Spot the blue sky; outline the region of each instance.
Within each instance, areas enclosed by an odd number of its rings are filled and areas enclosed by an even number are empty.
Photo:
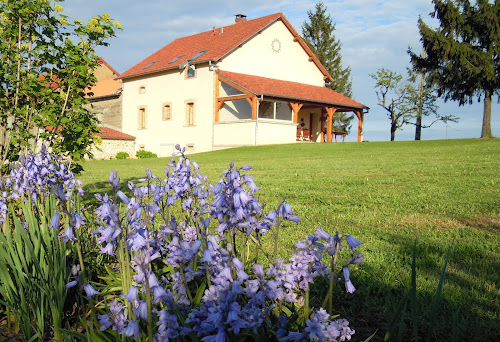
[[[98,53],[119,72],[123,72],[174,39],[234,23],[234,15],[240,13],[245,14],[251,19],[281,11],[300,34],[308,10],[313,10],[317,1],[301,0],[239,0],[225,1],[203,0],[166,1],[162,0],[70,0],[62,3],[64,13],[72,19],[88,20],[94,15],[107,13],[122,24],[123,30],[118,32],[117,37],[112,39],[109,47],[99,49]],[[372,108],[365,117],[364,130],[364,139],[369,141],[390,140],[390,123],[385,111],[377,105],[377,98],[373,87],[375,82],[368,75],[383,67],[405,75],[409,65],[408,47],[412,47],[414,51],[421,51],[417,22],[419,15],[434,28],[437,24],[427,15],[434,9],[430,0],[339,0],[324,2],[336,26],[335,37],[341,41],[343,65],[351,67],[354,99]],[[460,107],[457,102],[439,103],[439,112],[443,115],[453,114],[460,117],[459,123],[436,123],[432,127],[423,130],[422,139],[479,138],[481,131],[483,107],[482,102]],[[499,106],[495,98],[492,109],[492,130],[494,135],[500,136],[500,118],[498,114]],[[410,125],[396,133],[396,140],[414,140],[414,126]],[[345,141],[356,141],[356,123],[354,119],[352,132]],[[423,124],[431,122],[431,118],[426,118]]]

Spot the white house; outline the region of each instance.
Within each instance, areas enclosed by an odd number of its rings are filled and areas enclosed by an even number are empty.
[[[170,156],[176,143],[187,147],[188,152],[199,152],[234,146],[290,143],[298,140],[323,141],[323,129],[326,123],[328,127],[326,131],[331,132],[332,117],[337,112],[354,112],[358,118],[358,141],[362,141],[362,125],[364,105],[335,92],[324,86],[326,82],[334,81],[281,12],[247,21],[245,15],[237,15],[235,24],[219,28],[175,40],[123,73],[120,77],[123,83],[122,100],[122,131],[136,137],[136,149],[145,149],[163,156]],[[328,134],[327,142],[333,138]]]

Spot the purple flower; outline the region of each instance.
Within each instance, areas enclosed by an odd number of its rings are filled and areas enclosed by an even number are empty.
[[[131,337],[133,336],[135,340],[137,340],[139,336],[139,325],[137,321],[131,320],[128,323],[127,327],[123,330],[123,335],[124,333],[126,337]]]
[[[65,230],[64,234],[58,237],[61,239],[66,243],[69,241],[77,241],[77,240],[76,236],[75,238],[73,232],[73,228],[72,226],[68,226]]]
[[[59,229],[60,219],[60,214],[57,212],[56,212],[53,217],[50,224],[49,228],[52,228]]]
[[[135,286],[131,286],[126,296],[122,295],[122,298],[126,299],[128,302],[132,303],[138,299],[137,294],[138,296],[138,288]]]
[[[359,246],[363,243],[352,236],[350,235],[346,235],[346,240],[350,248],[353,252],[355,248],[359,247]]]
[[[350,280],[350,272],[348,268],[349,267],[344,267],[343,270],[344,277],[346,289],[347,292],[352,294],[355,290],[355,288]]]
[[[66,289],[72,288],[73,287],[78,283],[77,280],[74,280],[70,282],[65,285]]]
[[[85,286],[84,284],[84,289],[86,293],[86,298],[88,299],[95,295],[99,294],[99,292],[94,289],[90,284],[86,284]]]

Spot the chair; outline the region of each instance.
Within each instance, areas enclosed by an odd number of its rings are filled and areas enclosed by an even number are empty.
[[[310,141],[310,130],[308,129],[304,129],[303,132],[303,141]]]
[[[301,141],[302,139],[302,129],[298,127],[297,128],[296,141]]]

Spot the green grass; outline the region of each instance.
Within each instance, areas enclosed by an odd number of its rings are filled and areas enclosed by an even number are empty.
[[[391,313],[390,298],[400,299],[410,284],[412,252],[417,239],[417,285],[419,306],[420,334],[424,336],[429,323],[433,295],[437,287],[442,266],[451,243],[455,241],[448,266],[433,340],[450,340],[452,333],[452,315],[459,310],[457,327],[460,339],[470,341],[500,341],[500,140],[478,140],[310,144],[299,144],[240,148],[190,155],[201,167],[200,173],[207,174],[210,182],[216,183],[232,159],[239,166],[249,164],[253,166],[252,174],[261,188],[260,200],[274,207],[284,195],[301,219],[300,226],[289,225],[281,236],[279,254],[286,257],[292,253],[294,243],[320,226],[330,233],[337,231],[352,234],[364,243],[360,248],[366,260],[352,270],[351,277],[357,289],[353,295],[347,295],[340,287],[336,289],[335,308],[351,321],[351,326],[357,331],[356,340],[363,340],[378,329],[374,341],[383,339],[388,318]],[[107,180],[110,171],[115,170],[125,182],[143,177],[145,167],[149,168],[160,177],[169,160],[168,159],[91,161],[84,164],[85,171],[80,178],[88,195],[111,190]]]

